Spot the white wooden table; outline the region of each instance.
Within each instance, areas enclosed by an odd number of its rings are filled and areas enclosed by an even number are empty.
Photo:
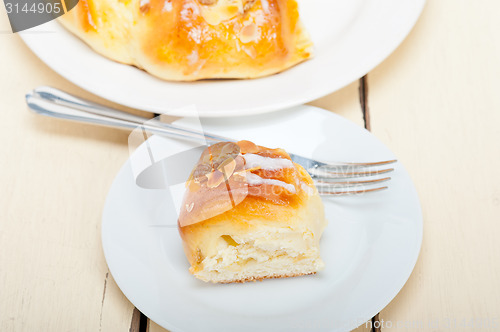
[[[399,295],[381,312],[375,325],[389,331],[499,331],[500,327],[500,39],[500,1],[428,0],[428,4],[415,28],[395,53],[363,79],[363,84],[356,82],[337,92],[312,103],[332,111],[368,128],[393,150],[411,174],[421,198],[424,216],[424,239],[419,260],[411,277]],[[103,256],[100,237],[101,214],[105,197],[115,175],[128,156],[127,132],[45,118],[28,112],[23,98],[27,91],[39,85],[50,85],[105,104],[111,104],[80,89],[56,74],[31,53],[17,35],[11,34],[4,7],[0,5],[0,186],[0,331],[165,331],[158,326],[146,320],[121,293],[109,272]],[[374,323],[368,322],[356,331],[369,331]]]

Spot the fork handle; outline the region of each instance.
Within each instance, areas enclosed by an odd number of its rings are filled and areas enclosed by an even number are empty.
[[[152,133],[178,139],[185,139],[206,144],[211,144],[223,141],[235,141],[228,138],[208,133],[201,132],[171,124],[165,123],[158,120],[135,115],[97,104],[92,102],[72,95],[57,89],[43,86],[35,89],[26,95],[26,101],[30,109],[39,114],[59,118],[111,127],[115,127],[132,130],[139,127]]]

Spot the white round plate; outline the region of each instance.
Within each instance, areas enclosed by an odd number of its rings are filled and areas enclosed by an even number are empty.
[[[134,67],[114,62],[96,53],[54,21],[20,33],[24,41],[39,58],[66,79],[97,95],[120,104],[157,113],[166,113],[182,116],[182,108],[194,104],[202,116],[231,116],[248,115],[278,110],[306,103],[335,91],[361,77],[385,59],[403,40],[415,23],[426,0],[401,1],[396,0],[299,0],[302,18],[315,44],[315,58],[274,76],[251,80],[209,80],[191,83],[179,83],[162,81]]]
[[[164,189],[146,189],[136,186],[130,159],[119,172],[109,192],[103,213],[102,236],[104,252],[111,272],[122,291],[137,308],[155,322],[173,332],[222,331],[258,332],[295,331],[348,331],[365,322],[382,309],[394,298],[411,274],[418,256],[422,239],[422,216],[417,194],[409,176],[400,163],[395,164],[388,190],[364,195],[323,199],[329,223],[321,240],[321,255],[327,267],[314,276],[267,280],[242,284],[207,284],[190,276],[176,225],[177,218],[169,198],[169,191]],[[202,126],[205,130],[236,138],[245,138],[270,147],[282,147],[291,152],[325,160],[362,161],[386,160],[396,158],[391,151],[366,130],[332,113],[309,106],[301,106],[296,108],[271,114],[263,121],[260,116],[220,119],[205,119]],[[161,149],[167,154],[182,147],[184,143],[158,138],[152,146],[160,142]],[[131,159],[141,151],[140,147]]]

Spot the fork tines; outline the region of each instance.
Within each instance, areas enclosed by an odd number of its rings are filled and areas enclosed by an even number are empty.
[[[308,170],[316,185],[320,194],[328,196],[350,195],[361,194],[371,192],[379,191],[389,188],[386,186],[373,187],[375,185],[389,181],[392,177],[378,177],[380,175],[392,172],[395,168],[390,168],[376,169],[377,167],[382,166],[396,162],[396,160],[367,163],[350,163],[324,164],[312,168]],[[354,181],[345,179],[359,178],[362,177],[367,177],[367,180],[358,180]]]

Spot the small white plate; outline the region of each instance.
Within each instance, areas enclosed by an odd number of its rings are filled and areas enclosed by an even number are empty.
[[[397,163],[387,190],[365,195],[324,199],[328,225],[321,242],[321,255],[326,265],[325,270],[313,276],[226,285],[207,284],[194,278],[188,271],[189,266],[182,249],[182,243],[176,227],[176,213],[172,207],[169,191],[164,189],[144,189],[137,186],[132,170],[135,163],[129,160],[118,174],[109,192],[103,213],[102,236],[104,252],[111,272],[122,291],[135,306],[155,322],[173,332],[222,331],[260,332],[291,331],[348,331],[365,322],[382,309],[394,298],[409,277],[418,257],[422,239],[422,216],[417,194],[409,176],[401,164]],[[265,120],[258,116],[221,119],[205,119],[202,126],[205,130],[231,137],[251,140],[268,147],[282,147],[291,152],[325,160],[360,161],[386,160],[396,158],[391,151],[366,130],[334,114],[314,107],[301,106],[296,108],[268,115]],[[191,145],[153,136],[149,141],[168,154],[182,146],[187,150]],[[132,157],[133,161],[141,151],[140,147]]]
[[[189,83],[179,83],[162,81],[134,67],[117,63],[96,53],[54,21],[20,33],[26,44],[42,61],[71,82],[97,95],[120,104],[153,112],[184,116],[181,108],[194,104],[199,110],[201,116],[234,116],[255,114],[278,110],[309,102],[339,89],[367,73],[389,55],[403,40],[415,23],[426,0],[403,1],[399,0],[299,0],[303,20],[315,43],[315,58],[274,76],[251,80],[212,80]]]

